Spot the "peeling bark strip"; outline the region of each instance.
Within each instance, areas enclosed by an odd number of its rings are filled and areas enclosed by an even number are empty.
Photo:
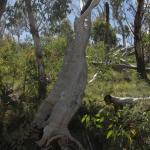
[[[6,9],[7,0],[0,0],[0,21],[1,19],[1,18]]]
[[[143,14],[144,0],[137,0],[138,3],[137,10],[135,17],[134,24],[134,41],[135,53],[137,64],[137,71],[140,75],[143,78],[147,79],[147,77],[145,67],[144,55],[144,51],[142,47],[141,32],[141,28],[142,24]]]
[[[90,27],[91,23],[90,19],[91,11],[99,2],[99,0],[93,0],[90,5],[83,14],[78,18],[76,18],[74,23],[75,29],[75,36],[74,38],[68,47],[64,57],[63,65],[53,89],[49,95],[40,107],[37,113],[33,122],[33,126],[39,128],[44,128],[42,139],[38,142],[39,146],[49,145],[52,141],[57,139],[59,142],[57,143],[62,143],[66,137],[75,144],[80,147],[77,149],[83,149],[79,142],[72,137],[68,129],[68,125],[71,120],[73,116],[81,105],[82,97],[86,86],[87,80],[87,67],[85,53],[86,46],[87,46],[90,34]],[[61,148],[63,144],[60,144]]]
[[[33,38],[35,49],[35,53],[37,66],[38,72],[38,88],[39,98],[45,98],[46,94],[46,78],[45,74],[43,61],[42,56],[42,51],[40,39],[37,26],[36,27],[36,22],[33,12],[31,2],[31,0],[25,0],[26,10],[27,10],[29,22],[30,30],[31,33]]]

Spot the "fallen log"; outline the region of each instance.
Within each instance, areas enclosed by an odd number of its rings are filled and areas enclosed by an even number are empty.
[[[135,54],[134,46],[132,46],[127,48],[126,48],[123,53],[122,56],[130,56]]]
[[[133,55],[135,51],[134,50],[134,46],[129,46],[131,47],[124,47],[116,51],[113,55],[114,56],[116,56],[121,53],[123,55],[121,56],[126,56]]]
[[[132,69],[137,70],[137,66],[132,64],[112,64],[112,68],[115,70],[119,70],[128,69]],[[150,68],[146,68],[146,72],[150,73]]]
[[[130,65],[132,64],[128,65],[130,64],[126,65],[128,64],[112,64],[112,68],[115,70],[119,70],[128,69],[132,69],[136,70],[138,68],[134,65]]]
[[[120,71],[124,69],[132,69],[137,70],[137,66],[132,64],[126,63],[128,62],[123,62],[123,59],[119,61],[121,61],[126,64],[109,64],[109,66],[113,68],[113,69],[118,71],[119,70]],[[92,61],[91,63],[95,66],[105,64],[102,62]],[[150,68],[146,68],[146,72],[149,73],[150,73]]]
[[[132,97],[117,97],[109,95],[106,95],[104,98],[105,103],[108,104],[113,104],[115,106],[124,107],[122,106],[128,105],[132,105],[142,100],[142,101],[145,100],[150,100],[150,97],[136,97],[138,98]]]

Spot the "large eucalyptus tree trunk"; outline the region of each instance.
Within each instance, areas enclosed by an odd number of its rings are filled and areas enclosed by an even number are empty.
[[[144,51],[142,47],[141,30],[143,15],[144,0],[137,0],[138,4],[136,13],[134,23],[134,41],[135,53],[137,64],[137,71],[141,77],[146,79],[147,78],[145,66],[144,53]]]
[[[93,0],[85,11],[84,11],[80,17],[76,18],[74,24],[75,36],[69,44],[65,54],[64,59],[63,65],[53,89],[45,100],[40,107],[37,113],[33,122],[33,126],[39,128],[43,128],[43,135],[41,139],[38,143],[41,146],[45,145],[49,145],[53,140],[57,140],[61,148],[65,142],[65,138],[67,138],[71,141],[77,144],[81,149],[82,147],[79,142],[72,137],[68,129],[68,125],[74,115],[78,109],[81,105],[83,94],[86,86],[87,80],[87,67],[85,54],[86,46],[87,46],[90,34],[90,27],[91,23],[90,19],[91,11],[99,2],[99,0]]]
[[[38,74],[38,88],[39,98],[44,98],[46,94],[46,78],[44,69],[44,65],[42,55],[42,51],[40,39],[37,24],[36,26],[36,21],[34,15],[34,13],[32,9],[31,0],[25,0],[25,4],[28,16],[29,23],[30,29],[30,31],[32,35],[34,43],[35,49],[36,62],[37,66]]]

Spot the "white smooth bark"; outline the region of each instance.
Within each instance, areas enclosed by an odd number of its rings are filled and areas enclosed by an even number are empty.
[[[52,141],[57,139],[58,141],[63,140],[65,136],[66,137],[80,147],[80,149],[83,149],[79,142],[72,137],[68,129],[68,125],[71,120],[73,116],[81,105],[82,101],[83,94],[86,86],[87,80],[87,72],[86,57],[85,53],[86,47],[87,46],[90,34],[90,27],[91,23],[90,19],[91,11],[99,2],[99,0],[93,0],[91,4],[85,12],[79,17],[75,19],[74,26],[75,32],[75,36],[72,40],[72,41],[69,45],[65,54],[64,59],[63,65],[53,89],[50,93],[49,95],[39,108],[38,113],[37,113],[33,122],[34,127],[40,128],[44,128],[43,133],[41,140],[37,143],[41,146],[45,145],[49,145]],[[57,142],[60,143],[62,142]]]

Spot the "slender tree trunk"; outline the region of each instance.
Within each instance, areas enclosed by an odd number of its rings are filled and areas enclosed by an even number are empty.
[[[109,5],[107,1],[105,4],[106,20],[106,32],[105,37],[106,45],[106,49],[107,53],[108,53],[110,49],[110,45],[109,34]]]
[[[6,8],[7,0],[0,0],[0,21],[3,14],[4,13]]]
[[[105,62],[108,63],[109,63],[109,61],[108,54],[110,50],[110,46],[109,33],[109,5],[107,1],[105,4],[105,14],[106,22],[105,35],[105,41],[106,45],[105,58]]]
[[[69,44],[66,53],[65,53],[63,65],[53,89],[49,95],[40,107],[37,113],[33,122],[33,126],[39,128],[44,128],[41,140],[37,143],[41,146],[50,144],[53,140],[57,140],[61,148],[64,143],[65,136],[71,141],[77,144],[82,150],[82,147],[79,142],[72,137],[68,129],[68,125],[71,120],[73,116],[81,105],[83,94],[86,86],[87,78],[87,68],[85,51],[87,46],[90,34],[90,27],[91,23],[90,19],[91,11],[99,2],[99,0],[93,0],[90,5],[83,13],[80,17],[75,19],[75,24],[74,22],[75,30],[75,36]]]
[[[35,49],[35,53],[37,66],[38,72],[38,88],[39,98],[44,98],[46,95],[46,78],[44,68],[43,60],[42,55],[42,51],[40,39],[38,29],[36,25],[36,21],[33,13],[31,4],[31,0],[25,0],[26,9],[28,14],[29,23],[30,27],[30,31],[32,35],[34,43]]]
[[[0,39],[2,39],[3,35],[2,29],[3,31],[3,29],[1,21],[2,16],[6,9],[7,0],[0,0]]]
[[[122,36],[123,47],[126,47],[126,40],[124,28],[122,21],[120,18],[118,18],[118,22],[121,28]]]
[[[141,77],[146,79],[147,78],[145,66],[144,55],[144,51],[142,47],[141,31],[141,30],[143,15],[144,0],[137,0],[138,2],[137,11],[135,16],[134,25],[134,41],[135,53],[137,64],[137,71]]]

